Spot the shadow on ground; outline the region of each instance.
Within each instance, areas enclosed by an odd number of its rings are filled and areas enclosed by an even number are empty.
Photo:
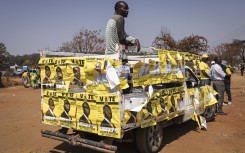
[[[199,132],[195,129],[197,129],[197,125],[196,122],[192,121],[190,121],[180,124],[175,124],[167,127],[163,129],[164,139],[164,146],[165,146],[178,139],[186,134],[191,131],[194,131]],[[57,146],[53,149],[48,152],[53,153],[95,153],[99,153],[98,151],[94,151],[84,148],[76,146],[72,146],[67,143],[61,143],[61,144]],[[137,145],[133,142],[124,142],[122,143],[116,143],[116,144],[118,147],[118,153],[138,153],[136,146]]]

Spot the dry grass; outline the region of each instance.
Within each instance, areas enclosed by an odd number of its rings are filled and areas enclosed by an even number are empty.
[[[19,77],[2,77],[2,82],[5,87],[10,87],[15,86],[22,85],[22,79]]]

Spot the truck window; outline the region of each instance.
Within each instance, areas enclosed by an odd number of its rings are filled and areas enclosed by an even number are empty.
[[[198,79],[195,75],[190,69],[186,68],[185,71],[185,79],[187,87],[188,88],[193,88],[198,87]]]

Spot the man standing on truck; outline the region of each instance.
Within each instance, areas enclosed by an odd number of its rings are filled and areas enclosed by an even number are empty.
[[[125,23],[124,18],[128,16],[128,8],[129,10],[128,4],[124,1],[118,1],[115,5],[114,10],[115,8],[115,13],[112,17],[108,22],[106,28],[105,38],[106,40],[106,49],[105,53],[106,55],[113,54],[117,53],[116,46],[116,44],[121,44],[127,46],[137,46],[137,51],[141,50],[140,49],[140,44],[139,40],[132,37],[128,35],[127,34],[124,29],[124,25]],[[123,57],[122,54],[121,57]]]
[[[209,85],[211,84],[209,75],[208,74],[210,68],[209,67],[207,63],[209,56],[207,54],[203,54],[202,57],[202,59],[199,65],[200,73],[201,81],[201,85]]]
[[[224,97],[225,88],[224,79],[226,75],[224,71],[222,69],[220,65],[221,65],[221,61],[219,57],[215,57],[214,62],[215,60],[215,64],[213,65],[212,66],[209,72],[209,74],[214,85],[214,89],[218,92],[218,103],[217,114],[222,115],[227,115],[227,113],[223,112],[222,107],[223,107]]]

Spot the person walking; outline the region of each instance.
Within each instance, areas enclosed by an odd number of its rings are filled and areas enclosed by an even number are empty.
[[[118,45],[121,44],[127,46],[137,46],[137,51],[141,50],[140,49],[140,44],[139,40],[132,37],[127,34],[124,29],[125,20],[123,19],[126,18],[128,16],[128,12],[129,8],[127,3],[124,1],[119,1],[114,5],[115,13],[108,22],[106,28],[105,38],[106,42],[106,49],[105,54],[108,55],[117,53],[116,47],[117,43]],[[126,55],[126,54],[122,52],[123,53],[120,53],[125,55],[119,55],[122,56],[124,60]]]
[[[2,83],[2,72],[0,70],[0,88],[3,88],[4,86]]]
[[[230,87],[231,83],[231,71],[229,66],[227,66],[227,62],[226,61],[222,61],[221,65],[223,70],[226,74],[225,79],[224,77],[225,91],[228,97],[228,104],[231,105],[232,103],[232,99]],[[224,104],[225,105],[226,105],[225,101]]]
[[[211,66],[209,73],[209,77],[210,76],[214,86],[214,91],[215,89],[218,93],[218,101],[217,114],[222,115],[227,115],[227,113],[223,112],[222,107],[223,107],[224,97],[225,88],[224,79],[226,75],[224,71],[222,69],[220,65],[221,65],[221,61],[219,57],[215,57],[214,62],[215,60],[215,64]]]
[[[244,63],[242,63],[241,66],[240,71],[241,69],[241,76],[243,76],[244,68]]]

